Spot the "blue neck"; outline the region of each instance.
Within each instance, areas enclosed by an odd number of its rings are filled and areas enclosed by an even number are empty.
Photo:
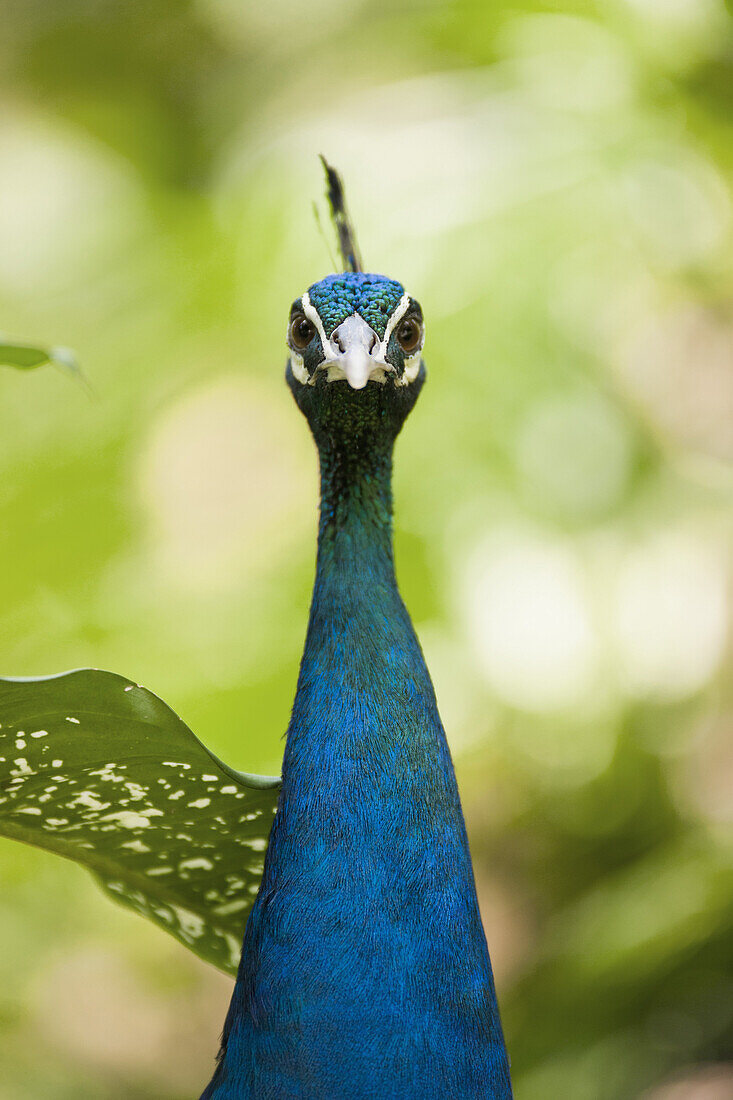
[[[240,970],[225,1030],[221,1062],[204,1100],[296,1097],[306,1100],[371,1100],[388,1096],[395,1100],[511,1100],[511,1088],[488,954],[478,911],[469,852],[451,760],[422,653],[396,585],[391,538],[391,439],[337,443],[329,435],[319,441],[322,498],[316,575],[308,631],[284,757],[282,790],[260,891],[247,925]]]
[[[335,803],[374,797],[383,781],[389,778],[402,801],[406,800],[411,777],[409,758],[421,756],[421,768],[451,765],[435,757],[436,733],[440,729],[432,685],[413,628],[397,588],[392,545],[391,512],[391,446],[384,446],[361,457],[321,451],[321,508],[316,575],[309,624],[284,761],[284,781],[288,784],[292,767],[300,796],[306,803],[324,796],[324,786]],[[423,756],[429,745],[434,748],[430,757]]]

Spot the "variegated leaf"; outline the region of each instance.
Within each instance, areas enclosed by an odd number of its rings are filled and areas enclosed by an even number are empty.
[[[280,779],[238,773],[213,756],[164,702],[147,690],[118,675],[88,668],[41,679],[0,679],[0,834],[49,850],[85,865],[111,897],[154,921],[203,958],[230,973],[236,972],[245,920],[258,890]]]

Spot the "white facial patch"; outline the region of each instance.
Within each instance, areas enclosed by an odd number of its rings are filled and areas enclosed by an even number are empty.
[[[390,317],[387,324],[382,344],[385,354],[387,349],[392,333],[399,322],[404,316],[410,304],[410,297],[406,292],[400,300],[396,308]]]
[[[309,293],[305,292],[301,299],[303,311],[305,315],[314,325],[319,335],[321,342],[324,358],[334,357],[329,355],[330,343],[326,335],[321,318],[317,311],[310,301]]]
[[[303,312],[306,317],[315,327],[320,339],[324,360],[333,359],[333,355],[328,356],[330,343],[327,339],[321,318],[311,302],[307,292],[302,295],[301,303]],[[315,381],[315,372],[312,378],[305,367],[303,357],[290,347],[290,363],[293,376],[302,384],[314,385]]]
[[[292,373],[296,380],[302,384],[308,384],[310,380],[307,369],[305,368],[303,356],[302,356],[290,348],[290,364]]]
[[[395,385],[401,386],[405,386],[415,381],[419,373],[421,362],[421,357],[422,348],[411,356],[405,357],[403,374],[401,378],[395,380]]]
[[[420,346],[411,356],[406,356],[404,362],[404,370],[402,376],[395,380],[395,385],[405,386],[415,381],[419,373],[422,351],[422,342]],[[405,293],[398,304],[387,325],[383,342],[385,354],[392,333],[407,311],[410,303],[410,296]]]

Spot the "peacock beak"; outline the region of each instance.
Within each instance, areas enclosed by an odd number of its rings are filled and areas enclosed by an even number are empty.
[[[385,380],[385,371],[388,367],[381,352],[381,343],[377,334],[360,315],[355,313],[344,321],[331,335],[330,348],[332,355],[329,359],[329,379],[344,378],[353,389],[363,389],[370,379],[382,382]],[[332,367],[337,367],[339,371],[334,371]]]

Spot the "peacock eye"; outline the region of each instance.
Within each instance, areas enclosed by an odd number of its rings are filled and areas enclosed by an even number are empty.
[[[315,333],[315,326],[301,313],[297,313],[291,321],[289,331],[289,337],[293,347],[299,350],[304,350],[308,345],[312,339]]]
[[[422,334],[422,328],[416,319],[412,318],[407,318],[400,322],[396,334],[397,340],[400,346],[405,353],[410,354],[416,351],[420,343]]]

